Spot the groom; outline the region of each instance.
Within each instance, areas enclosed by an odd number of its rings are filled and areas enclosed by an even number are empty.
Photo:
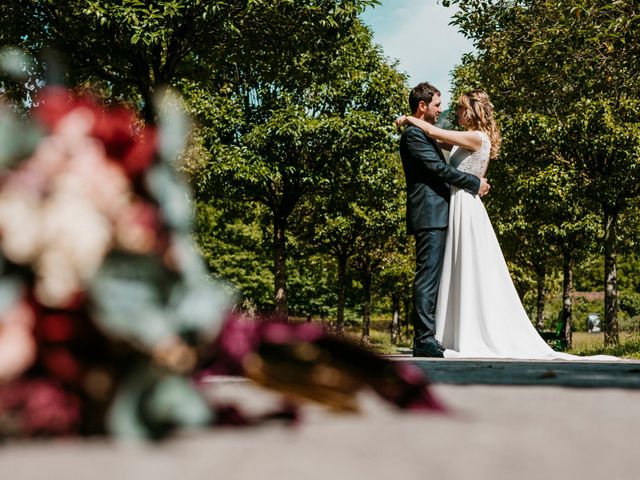
[[[486,180],[460,171],[446,163],[438,143],[414,126],[408,126],[403,132],[400,142],[400,151],[406,182],[407,194],[406,213],[408,234],[414,234],[416,242],[416,269],[413,289],[414,305],[413,317],[414,331],[413,357],[443,357],[444,348],[435,338],[435,310],[444,254],[447,230],[450,194],[449,185],[454,185],[471,193],[483,195],[490,189]],[[434,125],[441,111],[441,92],[431,84],[424,82],[412,89],[409,96],[409,103],[412,115]]]

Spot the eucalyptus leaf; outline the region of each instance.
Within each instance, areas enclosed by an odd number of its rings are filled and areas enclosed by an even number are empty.
[[[95,308],[95,318],[100,328],[109,334],[138,345],[147,350],[151,349],[160,342],[175,335],[178,331],[171,314],[166,308],[168,293],[177,279],[176,275],[164,269],[159,258],[148,256],[139,256],[114,253],[107,258],[91,283],[90,288],[92,302]]]
[[[25,285],[22,280],[16,277],[2,277],[0,280],[0,322],[5,312],[23,298]]]
[[[206,402],[195,388],[193,382],[187,378],[163,374],[146,363],[142,363],[133,367],[131,372],[121,383],[112,402],[107,419],[107,428],[112,435],[121,440],[142,440],[160,438],[176,428],[185,427],[190,428],[207,426],[213,419],[213,414]]]
[[[189,287],[185,284],[180,284],[175,286],[170,299],[168,307],[174,316],[174,320],[183,332],[195,332],[203,340],[212,340],[221,329],[225,314],[231,307],[230,301],[233,297],[225,290],[207,279],[202,279],[201,285]]]
[[[22,81],[26,80],[28,76],[28,72],[34,68],[34,63],[31,57],[18,48],[6,47],[0,51],[0,69],[17,81]]]
[[[201,427],[210,424],[213,418],[212,410],[202,396],[197,390],[194,381],[186,377],[171,375],[163,378],[155,385],[152,394],[147,397],[145,403],[142,407],[146,417],[156,424],[163,425],[172,425],[189,428]]]
[[[184,150],[189,133],[191,129],[191,123],[188,117],[182,100],[176,91],[170,88],[166,88],[158,93],[155,98],[156,108],[158,112],[158,123],[160,138],[160,155],[163,161],[173,165],[175,161]]]
[[[21,121],[15,115],[4,109],[0,111],[0,168],[5,168],[11,166],[17,161],[29,155],[35,148],[42,137],[42,133],[36,128]]]
[[[161,207],[164,218],[168,225],[173,229],[179,232],[188,232],[190,229],[192,216],[190,196],[190,191],[186,184],[179,178],[175,170],[166,165],[161,164],[153,167],[146,175],[146,181],[150,190]]]

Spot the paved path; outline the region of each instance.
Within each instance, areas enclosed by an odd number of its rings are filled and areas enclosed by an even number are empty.
[[[258,480],[391,480],[467,480],[573,480],[637,480],[640,476],[637,445],[640,432],[640,391],[633,388],[567,388],[545,384],[525,386],[514,385],[518,369],[534,378],[543,367],[534,362],[477,362],[420,360],[416,362],[439,383],[433,387],[436,393],[451,409],[450,415],[420,415],[397,412],[370,395],[363,395],[363,415],[338,416],[313,406],[305,407],[305,420],[295,429],[276,424],[242,430],[224,429],[185,434],[158,445],[137,445],[115,444],[101,440],[10,443],[0,447],[0,480],[46,479],[137,480],[187,480],[191,479]],[[271,394],[239,379],[218,379],[207,386],[207,393],[222,400],[233,399],[256,413],[271,406],[275,400]],[[582,367],[573,362],[564,370],[564,364],[552,362],[557,379],[570,378],[572,368],[578,372]],[[486,380],[477,385],[462,385],[450,383],[464,377]],[[487,385],[497,379],[511,378],[511,385]],[[489,372],[499,372],[491,382]]]
[[[561,386],[591,388],[617,388],[640,389],[640,361],[604,362],[582,361],[523,361],[503,360],[415,359],[408,356],[391,357],[400,361],[410,361],[420,368],[434,383],[484,385],[520,385]]]

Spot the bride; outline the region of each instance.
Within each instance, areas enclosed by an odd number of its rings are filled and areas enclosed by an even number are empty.
[[[445,347],[444,358],[580,359],[580,357],[554,351],[539,335],[528,317],[514,286],[497,239],[481,198],[451,185],[450,192],[449,221],[443,267],[436,306],[436,338]],[[411,116],[402,116],[397,121],[398,125],[412,124],[440,142],[443,147],[453,146],[449,162],[459,170],[484,178],[491,159],[497,158],[501,140],[499,130],[494,119],[493,107],[486,92],[475,90],[459,96],[457,115],[458,122],[466,131],[445,130]],[[614,359],[614,357],[597,356],[590,359]]]

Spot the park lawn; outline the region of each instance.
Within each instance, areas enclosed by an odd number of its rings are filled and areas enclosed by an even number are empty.
[[[615,347],[604,347],[604,333],[573,332],[573,348],[567,352],[578,355],[591,355],[604,354],[627,358],[640,359],[640,334],[629,332],[620,332],[620,344]]]
[[[604,333],[573,332],[573,348],[566,352],[582,356],[604,354],[627,358],[640,359],[640,334],[629,332],[620,332],[620,346],[604,348]],[[389,321],[371,321],[370,337],[367,345],[379,354],[389,354],[408,353],[411,347],[411,338],[404,333],[397,345],[392,344],[389,329]],[[345,328],[345,336],[355,342],[361,342],[362,336],[361,326],[354,326]]]

